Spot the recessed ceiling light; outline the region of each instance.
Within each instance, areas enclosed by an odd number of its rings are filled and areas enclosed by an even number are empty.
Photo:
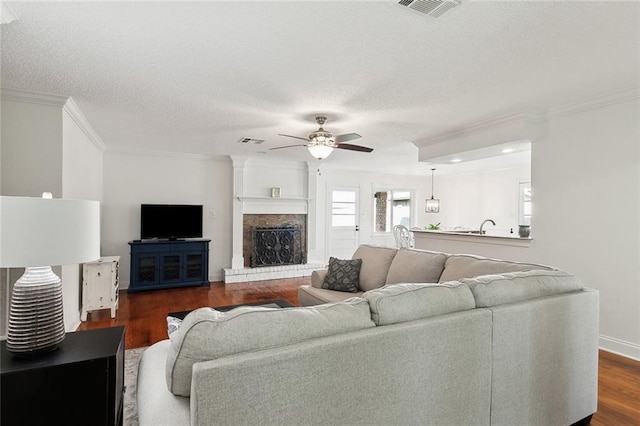
[[[503,152],[504,154],[513,152],[515,150],[512,148],[506,148],[502,150],[502,154]]]
[[[462,161],[462,160],[458,158],[455,158],[450,161],[453,163],[458,163]]]

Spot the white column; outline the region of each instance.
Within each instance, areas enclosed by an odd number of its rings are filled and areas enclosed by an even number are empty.
[[[244,182],[244,170],[246,161],[246,157],[231,156],[233,167],[233,206],[232,229],[233,242],[232,263],[232,269],[239,269],[244,267],[243,248],[243,219],[244,207],[242,199],[245,193]]]
[[[318,175],[317,168],[314,164],[307,162],[307,171],[308,175],[307,202],[307,263],[318,263],[323,264],[324,262],[322,253],[318,253],[317,224],[318,217],[317,206]]]

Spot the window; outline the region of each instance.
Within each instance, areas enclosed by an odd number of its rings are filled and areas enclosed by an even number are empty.
[[[391,232],[394,225],[403,225],[409,228],[411,223],[411,192],[408,190],[391,190],[387,191],[379,191],[374,194],[374,215],[375,221],[374,228],[376,232]]]
[[[332,227],[347,226],[355,226],[356,222],[356,193],[352,191],[332,191]]]
[[[532,195],[531,186],[530,182],[521,182],[519,186],[519,225],[531,225],[532,207]]]

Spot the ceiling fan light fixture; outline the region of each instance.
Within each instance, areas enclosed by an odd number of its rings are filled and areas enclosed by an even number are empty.
[[[331,133],[326,131],[322,127],[326,120],[326,116],[317,116],[316,121],[320,127],[319,129],[309,134],[307,138],[284,134],[278,135],[305,141],[304,145],[300,144],[287,146],[270,148],[269,150],[273,150],[293,147],[304,146],[308,149],[312,156],[317,159],[321,160],[329,156],[333,151],[333,149],[339,149],[363,152],[368,153],[374,150],[367,147],[345,143],[344,142],[360,138],[361,136],[356,133],[348,133],[335,136]]]
[[[332,144],[334,143],[332,134],[323,130],[321,127],[319,130],[314,132],[309,135],[309,138],[310,142],[315,143],[328,143]]]
[[[321,144],[308,145],[308,149],[312,156],[319,160],[326,158],[333,152],[333,147],[327,145]]]

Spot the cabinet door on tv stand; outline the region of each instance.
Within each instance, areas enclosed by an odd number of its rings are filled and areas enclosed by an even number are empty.
[[[135,283],[140,286],[151,285],[156,285],[159,281],[159,266],[160,262],[159,255],[153,254],[146,255],[139,255],[135,257],[136,268],[135,269]]]
[[[160,284],[169,283],[177,283],[182,281],[181,271],[182,257],[180,253],[173,253],[167,254],[160,255]]]
[[[189,252],[185,253],[184,262],[185,267],[184,276],[184,280],[188,282],[197,281],[202,281],[206,279],[205,274],[205,262],[204,255],[202,251],[196,252]]]

